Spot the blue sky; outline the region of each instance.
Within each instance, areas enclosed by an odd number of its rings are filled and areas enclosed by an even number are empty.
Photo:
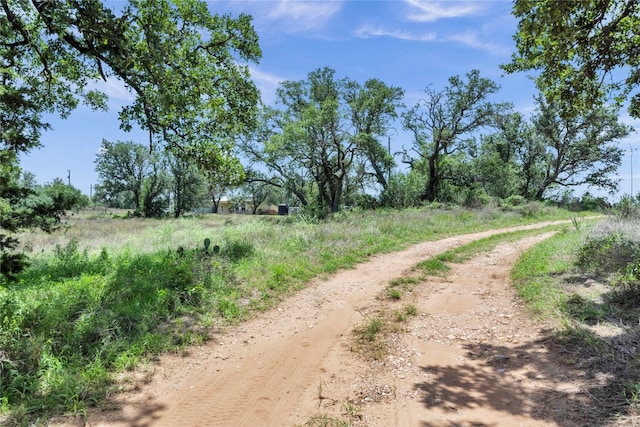
[[[512,38],[518,23],[511,13],[512,1],[436,1],[418,0],[368,1],[352,0],[334,1],[267,0],[256,1],[208,1],[212,13],[250,14],[259,37],[263,56],[259,64],[250,64],[251,72],[266,104],[272,103],[278,82],[304,79],[310,71],[326,66],[335,69],[337,77],[348,77],[361,83],[370,78],[377,78],[389,85],[400,86],[405,90],[404,104],[411,107],[422,97],[424,89],[431,84],[437,91],[443,89],[451,75],[463,75],[473,69],[479,69],[482,76],[496,81],[502,88],[493,100],[513,103],[516,110],[528,116],[534,109],[535,84],[524,74],[505,75],[498,65],[508,63],[515,46]],[[47,118],[54,128],[42,135],[43,147],[21,158],[22,168],[35,174],[38,182],[45,183],[61,177],[66,182],[70,170],[71,183],[88,195],[97,181],[93,161],[103,138],[111,141],[128,140],[145,143],[147,136],[140,130],[127,133],[120,130],[117,115],[120,108],[131,101],[131,96],[118,81],[112,80],[100,85],[110,96],[109,112],[93,112],[85,107],[78,108],[68,119]],[[625,160],[619,171],[621,193],[631,193],[631,148],[640,149],[639,135],[634,133],[620,145],[626,150]],[[398,126],[391,133],[392,151],[411,146],[411,137]],[[634,151],[633,192],[640,192],[640,151]],[[624,114],[621,120],[640,129],[640,120],[632,121]],[[124,3],[117,1],[106,1],[115,8]]]

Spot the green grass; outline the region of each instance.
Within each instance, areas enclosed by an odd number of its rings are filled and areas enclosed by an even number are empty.
[[[582,231],[568,231],[563,233],[559,233],[533,247],[522,256],[512,271],[512,279],[519,296],[536,312],[542,315],[558,316],[560,309],[567,298],[558,285],[556,277],[574,269],[575,257],[582,241]]]
[[[561,233],[537,245],[522,256],[512,273],[515,285],[520,295],[539,316],[556,320],[552,338],[557,347],[554,353],[563,359],[576,378],[599,378],[584,387],[593,391],[582,404],[600,409],[589,413],[589,417],[582,420],[583,424],[632,424],[638,415],[640,374],[638,370],[637,342],[640,335],[639,319],[640,282],[637,268],[640,244],[639,221],[630,219],[609,218],[590,227],[574,226],[574,230]]]
[[[257,310],[267,309],[306,284],[310,279],[350,267],[374,254],[399,250],[415,243],[447,237],[452,235],[553,219],[569,219],[573,214],[549,208],[546,216],[533,219],[512,212],[414,209],[336,214],[324,223],[293,217],[209,216],[174,220],[116,219],[79,215],[71,218],[65,228],[51,235],[29,232],[21,236],[23,249],[32,259],[32,266],[19,276],[16,283],[1,282],[0,287],[0,410],[9,414],[8,425],[44,424],[49,416],[62,413],[82,413],[87,406],[100,404],[114,386],[115,373],[133,368],[153,355],[169,351],[180,351],[188,345],[205,341],[211,327],[241,321]],[[204,241],[208,237],[212,243],[209,253],[204,253]],[[369,329],[366,335],[375,337],[375,331]]]
[[[401,309],[397,309],[393,311],[393,317],[396,322],[403,322],[407,321],[408,316],[417,316],[417,308],[414,304],[410,304],[405,306]]]
[[[352,350],[367,359],[374,360],[383,360],[387,353],[387,335],[394,329],[387,320],[390,314],[385,311],[378,313],[375,317],[369,318],[362,324],[353,329],[355,341]]]
[[[553,231],[568,230],[567,225],[554,225],[548,227],[532,230],[523,230],[512,232],[496,234],[486,238],[480,239],[458,247],[451,249],[436,256],[435,259],[444,262],[462,263],[473,258],[482,253],[485,253],[490,251],[500,244],[516,242],[526,237],[538,235],[546,232]]]
[[[351,425],[349,422],[339,418],[330,416],[325,414],[319,414],[311,417],[305,422],[304,427],[348,427]]]
[[[432,257],[420,262],[416,265],[416,269],[420,270],[428,275],[437,276],[443,276],[452,269],[442,260],[437,257]]]
[[[412,304],[409,304],[404,307],[404,311],[406,315],[412,316],[416,316],[418,311],[416,306]]]
[[[384,325],[384,320],[378,317],[372,319],[367,323],[365,325],[361,330],[361,336],[365,339],[371,342],[375,341],[378,334],[382,329]]]
[[[394,300],[400,300],[402,296],[400,290],[394,288],[390,288],[386,290],[388,297]]]

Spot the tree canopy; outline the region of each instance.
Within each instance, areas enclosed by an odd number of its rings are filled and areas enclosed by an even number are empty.
[[[599,105],[615,101],[619,103],[630,97],[630,114],[634,117],[640,117],[640,94],[637,90],[640,82],[640,3],[635,0],[618,0],[602,1],[598,0],[572,1],[540,0],[516,0],[513,9],[514,16],[519,20],[517,32],[514,36],[517,52],[513,54],[511,63],[502,66],[507,72],[536,71],[537,85],[547,98],[557,103],[564,115],[573,115]]]
[[[22,208],[33,192],[20,186],[17,153],[27,152],[39,146],[41,133],[50,127],[44,120],[44,114],[56,114],[65,118],[82,102],[95,109],[106,109],[107,95],[95,89],[99,80],[115,79],[122,82],[134,100],[119,111],[120,127],[129,131],[135,124],[148,131],[150,150],[160,145],[206,169],[222,169],[235,162],[231,137],[254,127],[259,94],[250,77],[248,63],[258,61],[262,54],[249,16],[242,14],[236,18],[211,14],[205,1],[196,0],[130,0],[123,5],[95,0],[0,0],[0,182],[0,210],[3,232],[0,236],[0,255],[4,261],[1,273],[18,271],[24,260],[10,254],[17,241],[8,235],[23,226],[40,225],[47,229],[59,220],[60,211],[41,203]],[[164,184],[156,181],[146,183],[146,196],[157,193]],[[149,199],[145,207],[154,206],[155,211],[163,210]]]
[[[348,78],[335,78],[335,70],[325,67],[310,72],[306,80],[282,82],[277,91],[277,101],[281,108],[264,107],[262,127],[244,147],[250,160],[268,167],[270,177],[265,179],[273,185],[284,188],[296,195],[302,205],[307,205],[309,196],[313,195],[317,201],[316,206],[322,211],[338,212],[346,194],[369,181],[383,187],[387,185],[387,175],[393,165],[393,160],[381,142],[391,122],[397,115],[396,110],[403,95],[402,88],[389,86],[376,79],[369,79],[363,85]],[[313,182],[313,188],[309,188],[309,182]]]
[[[92,88],[91,81],[112,78],[120,80],[134,97],[133,103],[122,108],[119,114],[122,129],[129,130],[135,123],[148,131],[150,146],[161,143],[197,160],[212,163],[212,153],[217,154],[218,163],[223,162],[228,150],[217,149],[224,137],[253,127],[259,94],[250,77],[248,67],[239,62],[257,61],[261,55],[257,37],[248,14],[237,17],[212,15],[204,2],[196,0],[173,2],[166,0],[131,0],[118,11],[98,0],[53,1],[47,0],[0,0],[0,108],[2,112],[2,145],[22,152],[38,145],[40,132],[48,127],[41,119],[45,111],[65,117],[82,101],[95,108],[106,108],[106,95]]]
[[[203,201],[207,186],[206,182],[207,176],[191,162],[168,151],[150,152],[144,145],[129,141],[111,142],[103,139],[100,151],[96,156],[95,163],[99,181],[95,188],[95,200],[104,202],[113,207],[131,209],[134,216],[159,217],[164,216],[171,206],[175,218],[189,211]]]
[[[527,154],[531,157],[531,167],[537,169],[538,174],[529,174],[525,168],[522,174],[533,177],[523,191],[523,196],[539,200],[543,199],[548,189],[554,186],[573,187],[584,184],[613,192],[619,187],[614,175],[621,162],[623,150],[617,145],[617,141],[627,136],[632,131],[630,127],[619,122],[616,112],[610,108],[594,108],[579,116],[563,119],[556,104],[546,102],[539,97],[537,111],[532,120],[532,131],[528,138],[533,141],[532,147],[537,143],[543,145]]]
[[[463,154],[469,147],[475,132],[484,127],[497,125],[499,115],[503,114],[510,108],[509,104],[489,102],[489,97],[497,92],[499,88],[494,81],[480,76],[479,70],[473,70],[464,77],[455,76],[449,77],[449,84],[442,92],[429,87],[425,88],[425,97],[403,115],[404,127],[414,135],[413,151],[417,156],[416,160],[409,157],[404,160],[414,168],[424,168],[427,178],[421,198],[428,201],[436,200],[443,181],[453,178],[445,173],[446,163],[454,154]]]

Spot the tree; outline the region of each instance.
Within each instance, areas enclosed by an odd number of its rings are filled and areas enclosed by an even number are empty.
[[[169,154],[167,159],[169,171],[172,175],[171,186],[171,190],[173,194],[173,216],[177,218],[192,209],[203,199],[203,195],[206,191],[204,177],[195,164],[181,157]]]
[[[45,184],[40,191],[43,194],[51,198],[56,210],[63,211],[83,208],[89,205],[89,199],[87,196],[82,194],[80,190],[70,185],[64,183],[60,178],[56,178],[52,183]]]
[[[35,175],[31,172],[27,171],[22,171],[22,172],[19,184],[23,187],[33,190],[36,190],[40,188],[40,185],[37,183]]]
[[[7,279],[12,280],[28,263],[27,257],[22,253],[16,253],[15,250],[19,242],[15,235],[18,230],[25,228],[40,228],[48,233],[53,230],[59,225],[61,216],[64,212],[61,205],[56,205],[51,198],[21,184],[21,172],[18,165],[16,153],[12,150],[0,150],[0,284]]]
[[[268,106],[263,106],[259,116],[257,129],[248,136],[241,137],[239,141],[241,149],[250,162],[250,166],[246,172],[246,183],[253,183],[263,182],[288,193],[292,193],[303,207],[308,205],[308,198],[311,192],[312,181],[309,172],[298,164],[287,160],[286,154],[280,151],[278,144],[272,144],[271,140],[277,136],[281,123],[279,119],[280,112]],[[262,165],[268,170],[267,174],[258,171],[253,167],[256,163]]]
[[[94,107],[105,107],[106,95],[88,89],[88,83],[96,79],[113,77],[122,81],[136,99],[120,111],[121,127],[129,130],[135,122],[148,131],[150,146],[160,142],[197,160],[203,159],[202,140],[215,146],[221,140],[215,137],[229,135],[253,127],[259,94],[246,67],[238,61],[257,61],[261,55],[257,36],[247,15],[237,17],[211,15],[205,2],[194,0],[171,2],[167,0],[132,0],[116,12],[103,3],[95,0],[60,2],[36,0],[0,0],[0,65],[3,88],[0,96],[1,110],[10,112],[5,132],[14,145],[25,147],[37,145],[39,132],[48,127],[42,120],[43,112],[56,112],[64,117],[77,106],[80,99]]]
[[[531,135],[528,131],[530,127],[524,120],[523,116],[519,113],[512,113],[503,116],[497,123],[498,132],[481,136],[479,147],[473,147],[468,171],[471,180],[480,185],[487,195],[501,199],[505,199],[515,194],[520,194],[522,183],[524,179],[523,169],[519,163],[522,158],[517,155],[525,145],[524,140]]]
[[[503,157],[501,152],[502,142],[496,134],[480,138],[482,142],[476,157],[473,157],[468,167],[469,178],[483,189],[489,196],[504,199],[513,194],[517,193],[519,179],[517,166],[514,159],[508,160]]]
[[[266,182],[262,181],[251,181],[244,184],[242,188],[243,192],[243,198],[248,198],[251,202],[252,209],[252,213],[254,216],[257,212],[261,204],[267,200],[270,196],[270,186]]]
[[[335,70],[325,67],[309,73],[306,80],[282,82],[277,91],[277,99],[281,109],[265,107],[263,115],[265,122],[253,141],[261,146],[244,144],[251,161],[262,163],[268,168],[273,177],[270,181],[274,185],[283,187],[297,195],[302,205],[308,205],[307,197],[315,193],[319,209],[334,212],[339,210],[346,189],[361,182],[369,175],[377,178],[380,185],[386,185],[386,176],[393,161],[380,142],[392,119],[396,117],[396,111],[403,93],[401,89],[387,86],[378,80],[368,80],[363,86],[347,78],[336,80]],[[314,185],[309,188],[309,179]]]
[[[105,201],[114,206],[133,209],[135,215],[143,215],[149,217],[156,217],[163,216],[169,205],[169,199],[168,194],[170,182],[165,159],[162,153],[150,152],[144,146],[131,141],[113,143],[103,139],[100,151],[96,156],[96,171],[100,180],[96,188],[97,199]]]
[[[212,202],[213,213],[218,213],[219,205],[221,199],[227,192],[241,184],[245,179],[245,174],[242,166],[237,159],[234,163],[229,163],[227,168],[222,169],[214,168],[204,171],[205,180],[207,183],[209,195]]]
[[[562,118],[560,107],[539,97],[537,114],[532,119],[532,132],[529,133],[527,145],[519,148],[522,158],[523,175],[527,177],[523,196],[539,200],[543,199],[548,190],[553,186],[570,187],[581,185],[587,185],[611,191],[616,191],[618,184],[611,176],[620,166],[623,150],[614,143],[627,136],[633,128],[619,122],[614,108],[601,107],[592,109],[579,116]]]
[[[466,74],[466,82],[458,76],[449,77],[449,85],[442,91],[437,91],[430,87],[425,88],[426,98],[419,102],[403,115],[404,126],[413,133],[414,141],[413,152],[417,154],[417,159],[408,157],[404,160],[414,167],[421,166],[425,168],[426,180],[421,200],[433,201],[437,199],[444,181],[452,178],[444,173],[446,163],[451,156],[462,153],[468,149],[474,135],[482,127],[495,126],[499,117],[510,108],[509,104],[494,103],[487,100],[490,96],[498,91],[498,85],[491,80],[481,77],[477,69]]]
[[[164,216],[169,207],[170,198],[168,193],[170,189],[170,177],[167,170],[166,163],[166,159],[162,157],[156,152],[149,155],[148,169],[142,185],[142,194],[141,212],[143,216],[158,218]]]
[[[640,93],[636,93],[640,80],[640,44],[638,30],[640,26],[640,4],[635,0],[596,1],[516,0],[512,12],[519,21],[515,37],[517,52],[513,54],[511,62],[502,67],[509,73],[536,70],[537,86],[547,99],[556,103],[563,116],[577,115],[588,111],[595,106],[602,106],[613,100],[620,102],[630,97],[630,113],[632,117],[640,117]]]
[[[389,180],[389,184],[380,195],[380,204],[386,207],[403,208],[416,207],[421,204],[420,196],[424,187],[424,177],[416,170],[411,170],[406,173],[401,172],[392,174]]]
[[[388,186],[387,178],[395,164],[394,160],[390,152],[381,143],[380,139],[386,134],[390,121],[397,118],[396,109],[401,106],[400,101],[404,94],[402,88],[389,86],[377,79],[369,79],[362,85],[347,79],[344,84],[344,99],[348,103],[352,126],[355,128],[353,137],[361,154],[371,167],[373,176],[383,190]]]
[[[119,141],[114,143],[107,140],[103,140],[95,161],[99,182],[99,192],[106,201],[112,200],[120,195],[129,193],[132,205],[127,207],[132,208],[137,212],[141,212],[142,196],[144,179],[148,175],[150,166],[150,158],[148,150],[143,146],[132,141]]]

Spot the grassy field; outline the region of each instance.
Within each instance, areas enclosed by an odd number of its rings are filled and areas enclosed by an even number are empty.
[[[465,233],[547,220],[573,218],[576,214],[539,205],[531,205],[512,211],[489,209],[480,211],[428,209],[357,211],[338,214],[323,222],[310,217],[224,216],[208,216],[161,220],[115,218],[107,211],[92,211],[70,216],[62,229],[50,235],[28,231],[21,235],[22,250],[30,256],[33,264],[14,281],[0,284],[0,409],[4,425],[44,424],[50,415],[81,412],[89,405],[100,405],[108,394],[117,389],[116,374],[129,370],[156,354],[169,351],[180,351],[188,346],[207,340],[211,329],[242,321],[256,312],[268,309],[313,278],[351,267],[376,253],[396,251],[415,243]]]

